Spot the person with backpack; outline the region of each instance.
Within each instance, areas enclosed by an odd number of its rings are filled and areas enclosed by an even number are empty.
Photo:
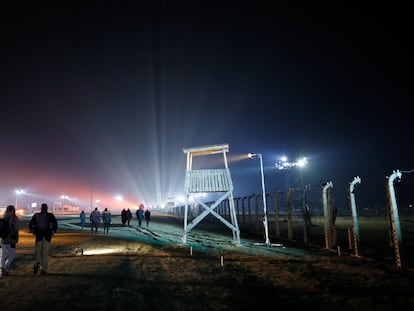
[[[0,237],[1,249],[0,272],[0,276],[8,275],[10,269],[15,256],[16,250],[16,245],[19,239],[19,221],[15,211],[15,206],[11,205],[7,206],[4,219],[2,220],[4,227],[4,232],[2,229],[1,239]]]
[[[48,212],[48,206],[46,203],[42,203],[40,213],[35,213],[31,219],[29,223],[29,229],[35,236],[35,258],[33,274],[37,274],[37,273],[41,267],[41,274],[47,274],[48,266],[48,258],[50,247],[51,242],[53,234],[57,232],[58,225],[57,224],[57,220],[53,213]]]

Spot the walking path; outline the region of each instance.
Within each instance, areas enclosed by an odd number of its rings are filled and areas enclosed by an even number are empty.
[[[113,223],[109,230],[109,235],[122,239],[127,240],[139,241],[144,243],[153,244],[186,247],[191,250],[204,252],[221,253],[235,252],[255,255],[278,256],[291,256],[295,257],[312,256],[317,256],[316,252],[290,247],[284,246],[280,244],[274,244],[271,246],[266,246],[261,242],[241,237],[241,241],[240,245],[234,243],[232,237],[231,231],[223,225],[223,232],[217,231],[220,225],[215,225],[215,231],[200,230],[194,229],[188,234],[186,244],[182,244],[183,227],[178,223],[176,218],[162,215],[154,215],[147,228],[145,221],[140,228],[134,218],[130,226],[121,226],[120,217],[113,217]],[[59,220],[59,228],[69,230],[80,230],[79,218],[63,218]],[[100,235],[104,235],[102,226],[97,233]],[[84,230],[90,230],[88,226]]]

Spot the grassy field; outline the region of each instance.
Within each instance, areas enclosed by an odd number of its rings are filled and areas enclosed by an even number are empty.
[[[102,234],[92,234],[87,230],[60,230],[53,238],[48,275],[33,275],[33,254],[34,236],[22,230],[14,268],[7,277],[0,278],[0,298],[5,310],[66,310],[70,309],[79,310],[242,310],[298,308],[309,310],[402,310],[413,309],[414,273],[411,268],[395,269],[393,264],[386,261],[342,255],[311,246],[311,256],[296,256],[289,254],[266,255],[260,254],[253,255],[235,251],[189,252],[188,247],[177,245],[159,245]],[[91,247],[110,251],[80,256],[75,253],[76,247],[87,249]],[[154,215],[152,224],[155,232],[158,224],[175,220]],[[318,224],[312,230],[319,231]]]
[[[369,259],[374,259],[377,261],[396,266],[396,254],[395,249],[391,243],[389,223],[385,216],[377,217],[359,217],[360,241],[358,252],[360,256]],[[400,218],[400,225],[402,240],[399,246],[399,253],[403,267],[414,269],[414,216],[405,216]],[[269,226],[269,233],[272,241],[280,241],[304,247],[304,231],[302,219],[293,219],[292,225],[293,239],[288,238],[288,223],[282,219],[279,223],[279,235],[276,234],[274,223],[270,217]],[[350,230],[352,226],[352,221],[350,217],[337,217],[336,226],[337,242],[334,251],[339,247],[343,254],[355,254],[355,251],[350,243],[349,238]],[[311,246],[325,248],[325,242],[324,221],[323,217],[313,217],[312,224],[308,229],[308,242]],[[242,229],[250,234],[263,234],[262,224],[257,225],[253,220],[251,223],[239,224]]]

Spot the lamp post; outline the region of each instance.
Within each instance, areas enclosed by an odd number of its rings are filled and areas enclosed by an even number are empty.
[[[17,210],[18,206],[18,197],[20,194],[24,194],[25,192],[25,190],[21,189],[17,189],[15,190],[16,198],[15,207]]]
[[[264,174],[263,165],[262,154],[260,153],[249,153],[248,156],[249,158],[253,159],[256,157],[258,157],[260,161],[261,174],[262,190],[263,207],[264,217],[263,222],[265,233],[265,246],[271,246],[268,233],[267,209],[266,198],[265,184],[264,179]]]

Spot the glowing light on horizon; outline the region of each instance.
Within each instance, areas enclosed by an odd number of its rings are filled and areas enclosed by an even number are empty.
[[[22,194],[25,194],[26,193],[25,190],[21,189],[16,189],[15,192],[16,196],[15,203],[15,208],[18,208],[18,196]]]
[[[25,190],[21,189],[16,189],[15,192],[16,195],[25,194],[26,193]]]

